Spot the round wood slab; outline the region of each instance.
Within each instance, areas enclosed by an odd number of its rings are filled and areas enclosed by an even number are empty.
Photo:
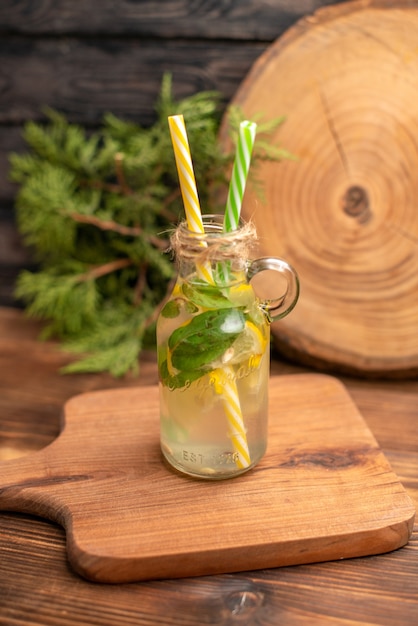
[[[241,107],[246,117],[253,120],[259,112],[266,120],[286,115],[286,120],[271,139],[294,154],[297,160],[261,164],[257,171],[267,196],[264,202],[250,193],[246,195],[242,213],[244,218],[254,220],[260,237],[260,254],[281,256],[293,264],[300,275],[301,295],[295,310],[285,319],[273,325],[273,338],[280,351],[305,363],[347,372],[390,377],[403,377],[418,374],[418,2],[350,2],[320,10],[314,16],[302,19],[260,57],[241,86],[232,103]],[[265,287],[274,293],[273,277],[267,276]],[[220,141],[227,141],[223,130]]]

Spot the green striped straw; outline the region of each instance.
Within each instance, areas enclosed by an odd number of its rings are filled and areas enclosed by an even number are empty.
[[[235,158],[231,177],[224,219],[224,232],[230,232],[236,230],[238,227],[242,204],[250,163],[256,133],[257,123],[246,120],[240,124]]]
[[[240,125],[236,152],[229,189],[223,225],[224,232],[231,232],[237,229],[239,221],[244,193],[246,184],[255,137],[257,125],[249,121],[243,121]],[[225,409],[229,422],[231,439],[235,450],[238,455],[237,465],[242,468],[249,467],[251,461],[242,414],[239,396],[234,373],[229,366],[225,366],[224,371],[231,375],[224,376],[228,382],[223,389],[225,400]],[[229,262],[220,265],[218,269],[218,277],[226,282],[230,274]]]

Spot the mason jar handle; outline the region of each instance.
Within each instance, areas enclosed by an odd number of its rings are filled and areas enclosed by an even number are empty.
[[[272,299],[263,300],[261,304],[263,308],[268,314],[270,321],[273,322],[282,318],[292,311],[298,299],[300,289],[298,276],[294,268],[284,260],[276,257],[264,257],[251,261],[247,269],[247,278],[249,283],[255,275],[266,270],[272,270],[280,272],[285,278],[287,285],[285,292],[276,298]]]

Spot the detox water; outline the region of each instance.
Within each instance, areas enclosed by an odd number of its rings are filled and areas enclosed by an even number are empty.
[[[168,462],[179,470],[195,476],[217,479],[239,474],[256,464],[265,452],[267,440],[268,386],[269,374],[269,322],[259,305],[251,286],[245,282],[236,282],[223,289],[199,281],[195,275],[194,280],[186,280],[179,278],[172,296],[159,317],[157,329],[158,356],[160,379],[161,449]]]
[[[249,254],[256,238],[254,225],[241,222],[234,232],[224,232],[222,215],[206,215],[202,217],[204,232],[191,231],[186,222],[180,224],[170,239],[178,265],[178,278],[172,293],[160,313],[157,323],[157,344],[160,398],[160,434],[162,454],[170,465],[187,475],[209,479],[217,479],[237,476],[256,465],[265,453],[267,440],[270,339],[270,323],[288,314],[298,300],[299,286],[297,274],[287,262],[276,257],[264,257],[249,261]],[[260,302],[250,282],[256,275],[266,270],[280,277],[279,286],[285,284],[285,292],[275,294],[274,298]]]

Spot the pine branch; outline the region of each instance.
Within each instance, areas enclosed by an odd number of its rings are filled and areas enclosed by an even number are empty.
[[[129,259],[121,259],[112,261],[103,265],[97,266],[90,269],[85,273],[78,276],[77,282],[82,282],[96,279],[110,273],[133,265],[132,261]]]
[[[97,217],[89,215],[85,215],[74,213],[69,213],[70,217],[75,221],[84,224],[91,224],[102,230],[110,230],[126,236],[137,237],[142,237],[161,250],[167,249],[168,241],[149,234],[145,233],[143,229],[139,227],[130,227],[119,224],[112,220],[103,220]]]
[[[19,186],[16,202],[18,226],[24,241],[33,251],[40,268],[35,272],[22,271],[16,285],[16,295],[25,306],[27,314],[45,321],[43,336],[54,336],[62,342],[63,348],[79,355],[78,360],[65,368],[65,372],[108,371],[115,376],[138,371],[138,358],[144,345],[155,345],[155,321],[172,287],[175,271],[172,259],[163,252],[169,247],[168,234],[184,214],[178,178],[167,121],[169,114],[184,113],[202,211],[214,213],[225,210],[219,203],[217,190],[227,190],[238,127],[244,116],[237,107],[229,107],[228,118],[232,140],[232,150],[226,153],[220,147],[218,135],[221,117],[221,95],[216,92],[201,92],[176,102],[173,97],[171,75],[163,77],[156,108],[157,119],[149,129],[107,113],[100,131],[91,134],[78,125],[69,123],[63,115],[50,109],[45,109],[46,123],[28,122],[24,135],[28,148],[28,153],[10,155],[11,177]],[[258,162],[292,157],[282,147],[270,145],[269,139],[284,119],[266,121],[256,115],[259,126],[253,156],[254,188],[262,193],[261,185],[256,176]]]

